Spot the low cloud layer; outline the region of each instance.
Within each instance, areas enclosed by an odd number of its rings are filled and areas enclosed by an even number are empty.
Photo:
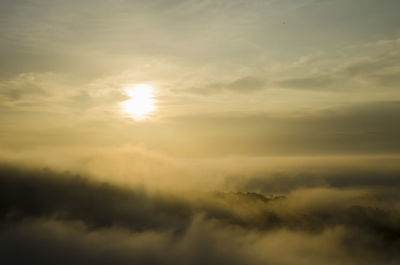
[[[399,197],[392,188],[373,185],[356,188],[338,188],[330,186],[295,189],[282,194],[273,194],[235,191],[227,192],[173,192],[163,193],[147,192],[140,188],[130,189],[99,182],[68,173],[61,174],[50,170],[28,170],[3,165],[0,169],[0,214],[1,218],[0,237],[0,262],[6,264],[55,264],[133,264],[319,264],[397,264],[400,260],[397,249],[400,245],[400,211]]]

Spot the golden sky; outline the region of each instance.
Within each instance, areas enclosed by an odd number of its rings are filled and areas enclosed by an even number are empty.
[[[0,264],[105,264],[292,265],[400,265],[400,196],[400,0],[64,0],[0,0]]]
[[[398,1],[321,1],[313,0],[291,1],[98,1],[65,1],[23,0],[1,2],[0,119],[0,145],[4,159],[60,168],[64,170],[96,160],[99,153],[117,160],[122,172],[132,163],[126,151],[141,157],[144,152],[158,158],[143,158],[141,165],[160,159],[174,160],[177,167],[186,172],[192,167],[187,160],[202,164],[211,161],[245,159],[254,164],[270,164],[269,159],[282,159],[314,157],[349,157],[356,160],[360,157],[397,156],[400,149],[398,118],[400,114],[400,69]],[[227,162],[211,175],[224,175],[234,162]],[[152,164],[146,167],[151,172],[156,168]]]
[[[228,174],[250,175],[287,162],[289,167],[296,161],[322,159],[324,165],[330,161],[343,160],[353,167],[360,161],[389,157],[397,159],[400,148],[400,78],[400,67],[398,1],[319,1],[315,0],[283,1],[122,1],[64,1],[23,0],[1,2],[0,119],[0,143],[2,159],[63,170],[78,170],[136,183],[138,174],[145,183],[176,182],[177,175],[186,175],[189,183],[205,182],[205,186],[213,188],[218,184],[203,179],[224,179]]]
[[[3,37],[1,41],[0,86],[2,148],[31,148],[38,145],[86,144],[101,145],[141,144],[181,155],[270,154],[360,154],[393,153],[399,149],[397,118],[399,111],[399,20],[397,14],[397,1],[298,1],[147,1],[98,1],[95,5],[89,1],[2,1],[0,33]],[[143,121],[134,120],[121,110],[121,102],[128,100],[126,88],[137,84],[147,84],[154,87],[155,110]]]

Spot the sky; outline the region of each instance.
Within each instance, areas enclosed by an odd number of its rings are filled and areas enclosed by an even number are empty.
[[[152,264],[398,264],[400,257],[394,251],[400,244],[399,230],[400,202],[396,192],[400,182],[400,2],[396,0],[133,0],[96,1],[1,0],[0,5],[0,164],[2,191],[0,210],[1,216],[0,246],[12,246],[0,258],[10,264],[27,263],[14,255],[19,251],[35,264],[55,264],[63,256],[68,264],[129,264],[134,260]],[[36,255],[30,244],[21,242],[37,242],[39,250],[53,248],[54,255]],[[287,259],[277,252],[277,248],[289,253]],[[122,243],[117,247],[108,243],[111,239]],[[71,246],[82,249],[77,255]],[[93,209],[93,214],[85,213],[85,209]],[[205,262],[203,253],[211,253]],[[66,246],[71,253],[61,253]]]

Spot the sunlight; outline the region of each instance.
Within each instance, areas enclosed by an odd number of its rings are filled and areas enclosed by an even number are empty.
[[[146,119],[148,114],[155,110],[155,106],[154,93],[154,89],[151,85],[145,84],[137,84],[132,86],[128,86],[125,90],[125,92],[131,99],[125,101],[121,104],[125,112],[130,114],[133,118],[137,120],[141,120]]]

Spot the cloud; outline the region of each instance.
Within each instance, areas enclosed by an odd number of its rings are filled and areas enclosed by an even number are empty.
[[[46,93],[43,89],[33,82],[32,82],[34,78],[33,75],[25,74],[21,74],[17,80],[12,80],[12,81],[0,84],[0,89],[1,95],[5,97],[10,100],[17,100],[26,95],[31,96],[31,97],[37,95],[46,95]]]
[[[352,56],[343,61],[339,64],[326,70],[319,69],[310,73],[306,73],[299,77],[290,77],[279,80],[274,83],[275,86],[285,88],[310,90],[331,91],[346,91],[362,87],[364,89],[384,89],[396,87],[399,83],[398,77],[400,72],[400,66],[399,62],[400,54],[396,51],[392,49],[386,49],[381,48],[381,54],[370,54],[361,57]]]
[[[400,72],[399,55],[396,49],[397,38],[393,39],[378,41],[371,44],[364,43],[348,47],[341,47],[336,58],[332,57],[333,52],[329,53],[319,52],[309,55],[303,55],[289,63],[283,63],[275,62],[262,68],[248,67],[243,67],[242,71],[232,72],[231,76],[222,75],[216,80],[211,81],[206,77],[197,85],[186,84],[183,88],[172,90],[177,93],[189,93],[215,96],[225,92],[239,92],[251,97],[251,92],[271,91],[279,91],[290,89],[301,91],[310,95],[319,92],[329,92],[345,94],[350,94],[355,91],[363,90],[363,97],[368,96],[368,93],[384,89],[389,91],[395,89],[399,83],[398,77]],[[268,95],[276,96],[270,92]]]
[[[385,194],[388,190],[359,189],[312,188],[295,191],[282,196],[239,192],[195,193],[147,193],[142,190],[123,188],[68,174],[62,174],[49,170],[27,170],[15,167],[1,166],[0,204],[0,261],[9,264],[18,264],[28,262],[32,264],[53,264],[57,262],[84,264],[128,264],[135,263],[158,264],[243,264],[259,264],[278,263],[291,265],[312,263],[329,264],[334,260],[342,264],[393,264],[400,260],[397,250],[400,243],[399,226],[400,208],[389,199],[378,195]]]
[[[200,143],[204,146],[208,146],[211,149],[218,146],[219,153],[266,154],[280,155],[289,154],[343,154],[350,153],[357,154],[388,153],[396,153],[399,147],[398,136],[400,128],[396,123],[400,110],[400,104],[396,101],[380,101],[347,105],[335,107],[328,107],[314,111],[285,115],[275,115],[268,113],[240,114],[232,113],[193,115],[171,118],[183,138],[187,137],[188,141]]]
[[[347,188],[378,187],[383,187],[388,188],[400,185],[399,171],[395,169],[391,170],[380,170],[372,167],[359,169],[351,168],[339,168],[336,170],[321,171],[313,172],[315,171],[293,172],[288,172],[276,170],[275,172],[261,173],[257,173],[250,178],[243,178],[243,176],[231,176],[229,179],[234,182],[242,184],[238,186],[246,190],[256,190],[264,192],[286,192],[301,188],[324,187]],[[379,174],[379,178],[375,177]]]
[[[260,78],[251,76],[246,76],[248,77],[243,77],[230,82],[220,83],[215,83],[209,84],[203,87],[197,87],[189,89],[184,90],[184,92],[188,92],[196,94],[205,94],[203,95],[215,94],[223,92],[229,92],[248,93],[260,91],[264,89],[266,85],[266,82]]]
[[[300,78],[291,78],[283,80],[276,82],[277,87],[290,88],[298,89],[313,90],[322,90],[329,89],[329,88],[336,83],[340,82],[338,79],[333,76],[320,74],[316,74],[318,75],[304,77]]]

